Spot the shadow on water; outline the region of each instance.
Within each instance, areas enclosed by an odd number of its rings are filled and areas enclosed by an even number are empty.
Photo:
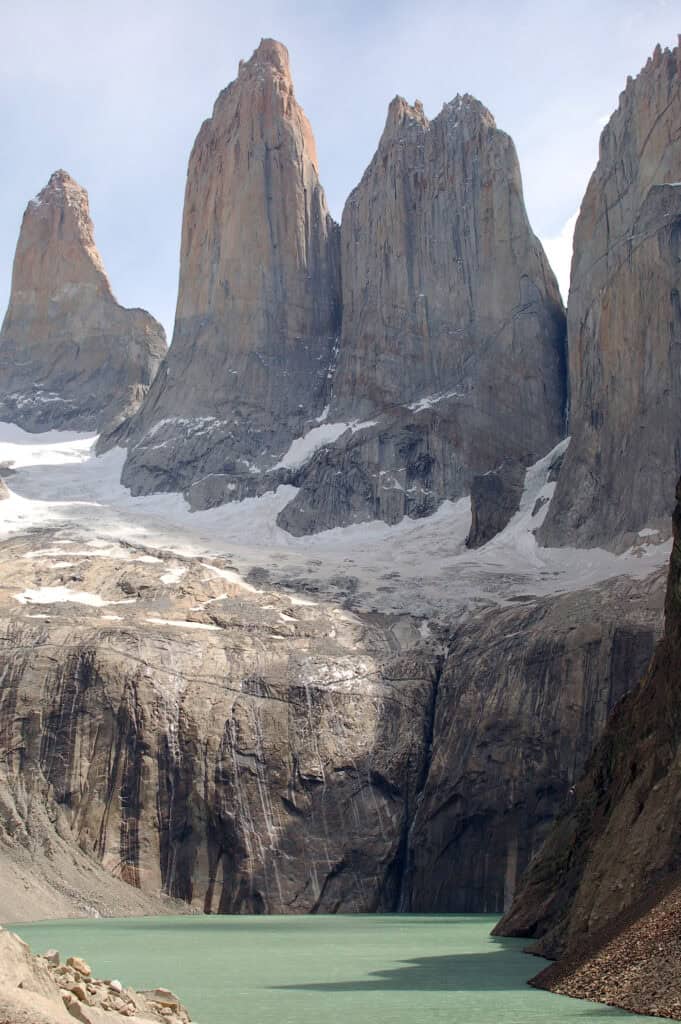
[[[324,982],[274,986],[278,989],[334,992],[353,991],[429,991],[505,991],[524,988],[524,982],[516,977],[517,971],[500,968],[494,963],[495,953],[458,954],[417,958],[401,962],[400,966],[373,972],[366,978],[352,981]]]
[[[325,993],[420,992],[482,992],[531,993],[524,975],[519,978],[517,966],[498,963],[494,953],[508,953],[509,943],[499,940],[497,949],[489,953],[470,953],[416,958],[400,962],[400,966],[373,972],[366,978],[354,980],[270,986],[271,990]],[[561,1009],[555,1020],[588,1019],[612,1019],[613,1015],[621,1016],[614,1008],[600,1004],[573,1000],[543,992],[544,999],[561,1001]],[[541,992],[534,990],[538,998]],[[537,962],[540,970],[542,961]]]

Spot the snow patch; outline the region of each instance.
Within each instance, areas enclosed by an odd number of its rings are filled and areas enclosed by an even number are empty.
[[[162,618],[149,617],[144,620],[148,623],[156,625],[167,625],[187,629],[215,631],[220,631],[220,627],[213,624],[202,623],[185,620],[170,620]]]
[[[419,412],[428,409],[441,402],[453,398],[465,398],[467,393],[465,389],[459,388],[446,393],[442,393],[424,397],[406,406],[410,411]]]
[[[335,423],[325,423],[308,431],[305,435],[294,440],[283,457],[272,469],[296,469],[308,462],[318,449],[333,443],[347,431],[356,432],[374,426],[377,420],[359,422],[355,421]]]
[[[171,585],[177,583],[186,574],[187,570],[185,566],[177,566],[160,575],[160,582],[166,585]]]
[[[116,601],[107,601],[99,595],[83,591],[74,591],[65,586],[54,586],[26,590],[14,596],[15,600],[22,604],[49,604],[71,602],[97,607],[134,603],[135,598]]]

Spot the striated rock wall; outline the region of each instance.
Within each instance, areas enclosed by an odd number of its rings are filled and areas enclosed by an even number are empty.
[[[498,934],[527,936],[539,939],[533,949],[553,957],[583,946],[674,876],[681,866],[681,848],[678,831],[681,796],[678,782],[681,759],[681,719],[679,713],[681,649],[681,486],[677,486],[677,504],[673,519],[674,542],[667,584],[664,637],[642,682],[617,706],[577,788],[573,805],[559,818],[523,881],[510,910],[499,926]]]
[[[400,648],[401,624],[282,594],[256,590],[223,564],[124,547],[94,556],[47,534],[6,542],[0,549],[5,584],[0,599],[0,873],[29,887],[32,856],[44,887],[80,884],[71,863],[93,861],[149,898],[161,892],[211,912],[460,911],[501,910],[600,733],[606,715],[649,656],[660,618],[662,580],[617,581],[592,591],[483,612],[458,628],[442,650],[433,642]],[[107,913],[106,901],[93,894],[92,905]]]
[[[666,530],[673,505],[673,482],[681,471],[681,442],[673,427],[681,414],[681,48],[658,49],[637,77],[628,81],[617,108],[601,136],[599,160],[587,190],[576,226],[568,308],[568,337],[571,399],[570,424],[571,441],[552,504],[540,535],[547,545],[626,544],[631,533],[651,524]]]
[[[467,494],[473,478],[511,461],[521,470],[554,447],[563,435],[566,388],[563,309],[556,282],[539,241],[531,231],[524,204],[518,159],[511,138],[497,128],[490,112],[471,96],[458,96],[430,122],[418,102],[412,107],[399,97],[393,100],[376,154],[345,206],[341,228],[343,326],[329,409],[329,421],[368,422],[367,428],[327,448],[304,467],[295,481],[300,493],[280,517],[279,524],[296,535],[378,517],[388,522],[429,514],[445,499]]]
[[[213,474],[223,480],[222,501],[234,496],[238,478],[249,492],[258,489],[257,474],[275,463],[306,424],[322,412],[328,389],[328,374],[340,324],[339,230],[329,215],[319,179],[315,143],[308,120],[295,99],[286,48],[267,38],[239,69],[238,78],[217,97],[212,116],[202,125],[190,156],[184,205],[179,288],[174,337],[168,356],[136,422],[124,430],[130,449],[122,480],[136,493],[164,490],[189,490],[194,482]]]
[[[437,659],[392,655],[387,635],[347,613],[288,597],[256,592],[227,570],[197,562],[172,567],[176,585],[162,581],[169,565],[159,559],[147,562],[82,559],[67,575],[21,556],[21,545],[11,547],[15,569],[8,579],[8,594],[25,594],[26,606],[8,597],[0,639],[0,736],[3,806],[0,848],[21,851],[51,843],[52,828],[116,876],[150,894],[162,891],[212,912],[287,912],[392,909],[398,897],[401,859],[408,821],[423,777]],[[30,608],[53,573],[76,592],[75,601]],[[105,609],[84,605],[78,595],[93,593],[116,607]]]
[[[30,432],[52,429],[100,430],[110,427],[137,408],[152,381],[166,351],[164,328],[142,309],[124,309],[115,300],[95,243],[87,193],[65,171],[57,171],[25,211],[15,256],[10,301],[0,333],[0,419],[13,422]]]
[[[615,703],[638,682],[651,655],[660,625],[665,582],[659,573],[643,583],[621,580],[578,593],[480,613],[461,625],[451,638],[438,690],[429,773],[410,829],[405,908],[416,911],[499,912],[508,907],[519,878],[543,841],[559,809],[563,807]]]

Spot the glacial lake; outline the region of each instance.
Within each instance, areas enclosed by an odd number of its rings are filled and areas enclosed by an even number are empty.
[[[544,962],[522,953],[523,940],[494,939],[488,935],[497,918],[483,915],[349,915],[292,917],[174,917],[80,920],[11,926],[38,953],[55,946],[63,956],[83,955],[98,977],[116,978],[137,988],[168,986],[180,996],[198,1024],[463,1024],[549,1024],[653,1020],[602,1006],[529,989],[525,981],[540,970]]]

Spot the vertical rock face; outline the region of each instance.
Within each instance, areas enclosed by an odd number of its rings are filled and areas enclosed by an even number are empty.
[[[164,329],[143,309],[125,309],[116,302],[95,243],[87,193],[65,171],[57,171],[25,211],[15,257],[10,302],[0,333],[0,419],[12,421],[31,431],[55,428],[102,429],[136,408],[151,382],[166,351]]]
[[[193,481],[212,473],[253,481],[254,472],[272,465],[324,405],[330,361],[340,324],[339,230],[330,217],[318,175],[315,145],[309,122],[295,99],[286,48],[271,40],[263,40],[249,61],[240,63],[238,78],[217,98],[212,117],[202,125],[190,158],[185,196],[179,290],[173,345],[132,432],[133,442],[123,480],[135,491],[189,489]]]
[[[508,426],[521,451],[547,451],[560,436],[564,384],[562,371],[563,313],[556,283],[541,246],[531,231],[524,206],[519,166],[512,139],[497,129],[490,111],[468,94],[451,102],[429,123],[419,102],[412,106],[399,97],[392,101],[378,150],[360,182],[347,201],[342,219],[343,333],[331,410],[365,419],[391,408],[458,390],[448,400],[461,402],[503,430]],[[506,385],[501,395],[495,386],[503,380]]]
[[[206,559],[183,559],[126,546],[96,557],[73,550],[73,564],[63,571],[55,530],[0,543],[0,886],[0,900],[22,920],[12,881],[33,872],[42,892],[79,893],[79,902],[103,908],[122,901],[119,886],[102,902],[87,871],[86,855],[151,898],[160,890],[210,912],[502,911],[531,855],[538,849],[601,731],[609,709],[640,676],[659,631],[664,591],[662,573],[646,581],[616,580],[587,591],[483,611],[458,626],[445,654],[397,622],[254,587]],[[71,599],[44,605],[50,615],[37,618],[33,601],[50,600],[48,579]]]
[[[416,911],[499,912],[508,907],[519,878],[543,841],[602,732],[612,707],[640,678],[651,655],[661,622],[665,580],[659,574],[644,584],[622,579],[591,590],[531,602],[521,607],[486,610],[462,624],[452,637],[437,692],[429,772],[410,828],[405,891],[407,908]]]
[[[679,777],[681,754],[681,485],[677,485],[677,503],[673,519],[674,541],[668,577],[665,613],[665,635],[642,682],[616,709],[576,791],[573,805],[558,819],[519,889],[510,911],[500,924],[499,934],[538,937],[536,951],[555,956],[584,947],[616,922],[620,915],[635,908],[671,880],[681,865],[681,844],[678,825],[681,808]]]
[[[636,79],[629,79],[617,109],[601,135],[599,161],[588,187],[576,226],[568,311],[572,440],[541,536],[545,543],[590,545],[621,542],[625,534],[662,519],[666,526],[673,502],[672,482],[681,470],[681,442],[675,426],[681,416],[681,49],[661,51],[659,47]]]
[[[343,297],[343,326],[329,419],[370,421],[370,428],[347,435],[334,448],[319,454],[297,480],[301,491],[279,524],[300,533],[378,516],[389,522],[430,513],[444,499],[466,494],[474,474],[485,473],[510,460],[526,465],[551,449],[563,435],[565,398],[564,313],[554,277],[541,246],[531,231],[524,205],[519,166],[512,139],[497,128],[490,112],[471,96],[458,96],[430,123],[418,101],[413,107],[399,97],[392,101],[377,152],[345,207],[341,230]],[[335,480],[344,480],[342,494]]]

